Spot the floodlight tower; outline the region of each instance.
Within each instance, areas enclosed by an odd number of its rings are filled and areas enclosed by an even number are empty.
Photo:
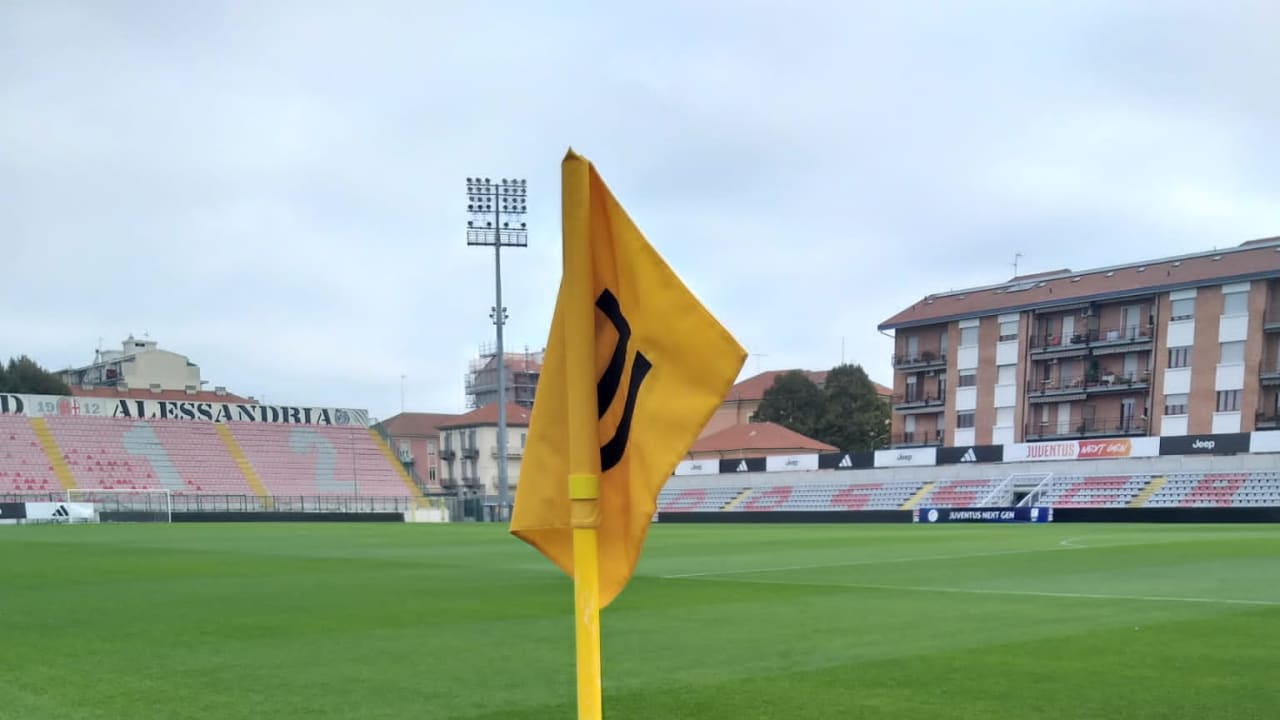
[[[467,245],[472,246],[492,246],[494,250],[495,284],[495,304],[490,315],[496,327],[496,355],[498,422],[497,442],[499,495],[497,520],[502,521],[509,517],[508,509],[510,504],[507,469],[506,374],[503,329],[508,313],[502,303],[501,265],[501,247],[527,247],[527,227],[524,218],[526,211],[526,180],[505,178],[494,184],[489,178],[469,177],[466,181],[468,201],[467,209],[472,218],[467,223]]]

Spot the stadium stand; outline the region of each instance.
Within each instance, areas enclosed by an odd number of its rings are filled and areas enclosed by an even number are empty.
[[[1005,478],[992,478],[986,479],[944,480],[936,483],[915,505],[922,507],[955,508],[974,507],[981,503],[1005,482]]]
[[[261,477],[266,492],[271,495],[355,494],[385,496],[408,495],[408,489],[364,429],[317,426],[284,426],[263,424],[231,423],[228,427],[250,463]]]
[[[1041,496],[1039,504],[1056,507],[1124,507],[1130,505],[1153,480],[1152,475],[1131,475],[1110,477],[1060,476],[1051,477]]]
[[[1252,473],[1193,473],[1171,474],[1166,477],[1163,485],[1145,503],[1144,507],[1248,507],[1280,505],[1280,472],[1256,472]]]
[[[920,481],[894,481],[881,483],[821,483],[754,489],[750,490],[739,502],[725,509],[731,511],[770,511],[879,510],[898,509],[921,487]]]
[[[167,489],[176,493],[296,495],[331,495],[406,496],[415,494],[388,454],[366,428],[256,423],[217,424],[176,420],[148,420],[74,416],[35,418],[0,414],[0,492],[58,492],[68,486],[84,489],[138,490]],[[65,482],[58,477],[58,466],[66,467]],[[47,438],[41,439],[41,428],[47,427]]]
[[[0,415],[0,492],[49,492],[61,490],[61,486],[28,418],[20,416]]]
[[[992,497],[988,504],[1003,505],[1005,499],[999,491],[1008,478],[945,480],[929,483],[919,480],[855,483],[820,482],[758,487],[742,486],[707,488],[665,488],[659,496],[658,510],[662,512],[729,512],[883,510],[916,507],[963,508],[977,506]],[[1247,507],[1280,506],[1280,471],[1237,473],[1188,473],[1163,475],[1143,474],[1107,476],[1054,475],[1045,482],[1038,505],[1065,508],[1136,507]]]
[[[715,488],[701,488],[677,489],[665,488],[659,493],[657,505],[660,512],[707,512],[718,511],[744,492],[743,487],[717,487]]]

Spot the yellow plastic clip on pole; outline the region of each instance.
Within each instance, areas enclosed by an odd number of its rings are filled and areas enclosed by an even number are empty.
[[[564,338],[569,439],[569,491],[574,560],[575,622],[578,720],[600,720],[602,716],[601,655],[600,650],[598,536],[599,512],[599,447],[594,348],[594,278],[590,238],[590,172],[588,162],[570,150],[562,164],[562,207],[563,291],[565,295]]]

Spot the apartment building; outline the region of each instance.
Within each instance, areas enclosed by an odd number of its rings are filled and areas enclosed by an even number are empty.
[[[1003,284],[929,295],[880,324],[880,330],[895,333],[892,443],[897,447],[986,445],[1056,439],[1240,432],[1280,428],[1280,237],[1242,243],[1239,247],[1079,272],[1065,270],[1019,276]]]
[[[498,488],[498,406],[495,402],[437,425],[440,439],[440,484],[446,490],[468,495],[495,496]],[[513,491],[517,486],[531,411],[511,402],[506,409],[507,435],[507,467],[509,488]]]

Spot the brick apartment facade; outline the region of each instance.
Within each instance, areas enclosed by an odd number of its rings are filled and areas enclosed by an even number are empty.
[[[892,442],[895,447],[938,445],[961,446],[1078,438],[1221,433],[1280,428],[1280,237],[1248,242],[1236,248],[1079,272],[1065,270],[1017,277],[1007,283],[928,296],[879,325],[895,334]]]

